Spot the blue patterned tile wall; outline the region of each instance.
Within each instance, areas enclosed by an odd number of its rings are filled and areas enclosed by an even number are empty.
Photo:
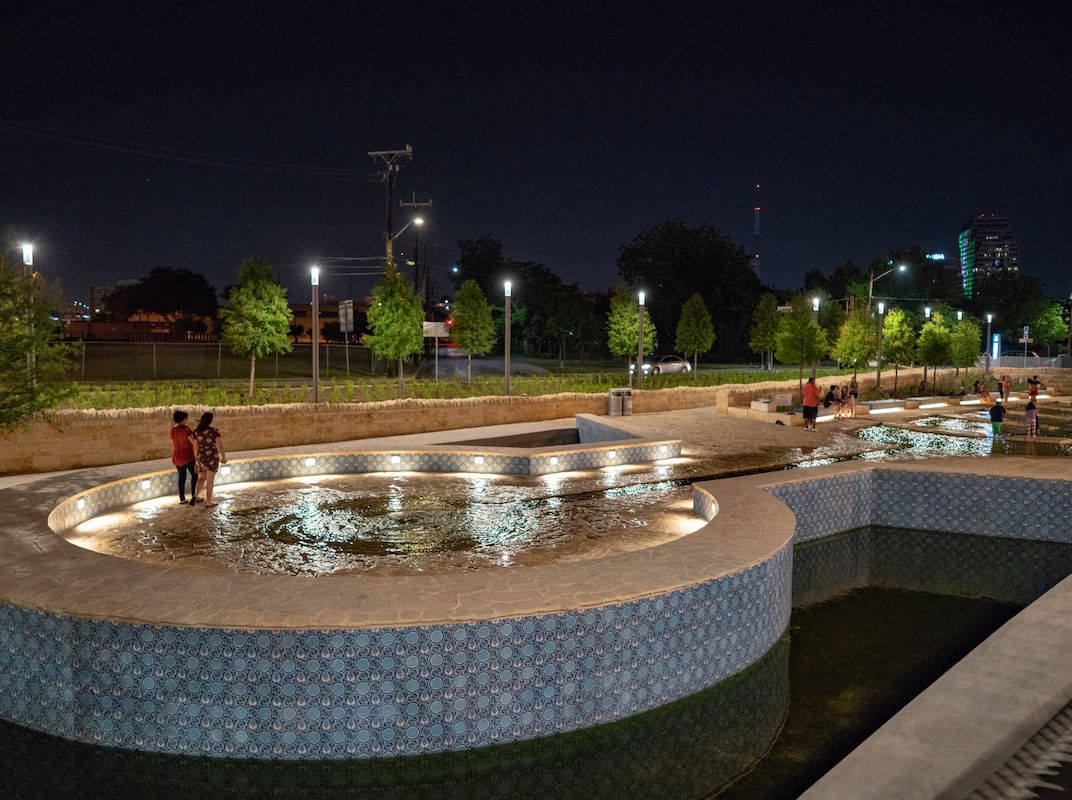
[[[1069,482],[1032,478],[993,477],[951,474],[879,470],[875,472],[878,486],[873,514],[873,524],[910,528],[975,533],[984,535],[1056,541],[1072,541],[1072,524],[1067,517],[1071,494]]]
[[[636,435],[625,431],[612,425],[588,416],[577,416],[576,423],[580,442],[585,443],[626,440],[632,438],[638,438]]]
[[[240,460],[222,466],[217,477],[217,485],[241,482],[317,475],[380,472],[455,472],[521,475],[536,475],[654,461],[680,456],[680,441],[631,443],[627,440],[613,446],[603,445],[549,452],[505,454],[499,452],[442,450],[319,454]],[[174,472],[166,470],[118,481],[80,493],[59,504],[49,517],[49,525],[56,531],[66,530],[107,511],[152,498],[169,495],[174,491]]]
[[[873,471],[860,471],[844,475],[838,475],[784,484],[770,488],[770,493],[782,500],[794,513],[797,519],[793,542],[797,543],[871,524],[874,492]]]
[[[343,631],[241,631],[151,626],[75,619],[0,604],[0,717],[30,728],[91,743],[140,750],[249,758],[312,759],[371,757],[464,749],[542,736],[613,721],[678,699],[733,675],[757,659],[773,645],[789,622],[791,553],[786,547],[770,560],[733,575],[654,598],[571,612],[465,624]]]

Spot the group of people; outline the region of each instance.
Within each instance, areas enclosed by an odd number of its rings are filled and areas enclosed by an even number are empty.
[[[176,410],[172,414],[173,423],[170,433],[172,445],[172,461],[178,473],[178,483],[179,503],[194,506],[201,501],[206,508],[214,507],[213,496],[215,477],[220,465],[228,463],[219,430],[212,426],[214,414],[207,412],[201,416],[196,427],[192,431],[186,423],[189,416],[186,411]],[[187,475],[190,483],[190,498],[187,502],[185,489]],[[202,496],[197,495],[199,481],[202,489]]]
[[[824,408],[834,407],[834,418],[855,417],[859,393],[858,384],[855,375],[846,386],[832,384],[824,395],[812,376],[802,388],[802,399],[804,426],[806,430],[816,430],[817,415],[821,397]]]
[[[1037,375],[1033,375],[1027,382],[1028,388],[1028,402],[1025,408],[1025,419],[1026,435],[1030,438],[1037,438],[1039,431],[1037,400],[1039,390],[1044,387]],[[1007,411],[1004,404],[1010,396],[1011,382],[1009,376],[1005,375],[1000,378],[998,382],[999,399],[989,410],[993,436],[1000,436],[1003,432],[1003,424]],[[989,403],[991,399],[985,381],[976,381],[972,390],[979,394],[982,402]]]

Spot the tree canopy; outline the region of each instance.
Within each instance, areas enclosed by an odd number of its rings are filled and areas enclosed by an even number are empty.
[[[816,363],[827,352],[829,345],[825,331],[815,321],[810,298],[804,295],[799,295],[791,301],[791,310],[784,315],[776,336],[776,358],[784,364],[796,365],[800,368],[799,381],[801,385],[804,365]]]
[[[480,355],[486,354],[495,346],[496,340],[495,328],[490,307],[486,298],[475,280],[469,279],[462,283],[456,294],[452,309],[452,322],[451,337],[455,346],[467,352],[467,384],[471,382],[471,366],[473,353]]]
[[[982,335],[980,325],[970,318],[964,318],[956,323],[951,332],[951,361],[958,369],[972,367],[977,362],[980,352],[980,344]]]
[[[266,261],[252,256],[240,265],[238,283],[230,289],[227,307],[219,311],[223,327],[221,340],[234,354],[251,358],[248,388],[249,397],[253,397],[257,357],[263,358],[274,353],[286,353],[291,351],[290,329],[293,316],[288,304],[285,289],[276,282],[274,270]]]
[[[698,364],[698,354],[708,352],[713,346],[716,336],[710,314],[699,294],[695,292],[682,308],[676,332],[675,348],[679,353],[693,356],[693,371],[695,377]]]
[[[835,356],[843,365],[851,365],[855,376],[861,365],[865,365],[876,354],[878,343],[878,335],[875,323],[867,312],[861,307],[848,315],[842,323],[834,349]]]
[[[714,323],[716,335],[715,358],[729,360],[747,352],[749,323],[753,308],[762,290],[743,250],[718,231],[708,226],[690,227],[680,220],[672,220],[642,232],[620,248],[618,259],[619,273],[628,284],[648,290],[651,314],[657,330],[673,331],[678,311],[693,293],[699,293],[708,309],[716,312]]]
[[[367,320],[370,332],[365,334],[362,340],[378,357],[397,362],[400,398],[404,393],[403,359],[422,352],[424,341],[423,325],[424,317],[423,307],[411,283],[399,271],[395,270],[388,273],[382,282],[373,289]]]
[[[216,315],[218,305],[215,290],[201,274],[182,268],[153,267],[147,277],[141,279],[135,284],[118,288],[110,293],[105,300],[107,311],[126,319],[137,313],[155,313],[171,321],[190,316],[211,317]]]
[[[636,356],[638,344],[638,328],[640,315],[638,309],[637,298],[629,287],[620,284],[615,290],[607,320],[607,333],[608,349],[613,356],[629,360]],[[656,328],[645,306],[644,321],[644,351],[649,354],[653,351],[656,334]]]
[[[892,308],[885,316],[881,346],[883,360],[888,364],[893,365],[895,372],[894,391],[897,387],[899,368],[911,364],[915,356],[916,336],[914,328],[908,315],[902,308]]]
[[[59,323],[52,318],[61,305],[58,286],[45,282],[33,272],[25,272],[8,258],[6,252],[0,252],[0,429],[18,425],[36,413],[54,406],[73,393],[75,386],[69,375],[76,348],[60,339]]]
[[[767,293],[761,297],[753,312],[749,343],[749,347],[754,353],[761,353],[768,369],[773,369],[773,355],[776,344],[776,339],[782,315],[778,310],[777,300],[773,294]]]

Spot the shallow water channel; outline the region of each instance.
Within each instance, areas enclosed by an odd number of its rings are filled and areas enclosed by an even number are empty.
[[[74,744],[0,723],[0,797],[68,796],[202,798],[442,798],[707,798],[790,798],[798,795],[912,698],[1023,606],[1072,571],[1072,545],[871,527],[800,545],[794,551],[794,610],[787,635],[758,663],[719,686],[631,720],[549,739],[467,753],[349,763],[255,763],[137,754]]]

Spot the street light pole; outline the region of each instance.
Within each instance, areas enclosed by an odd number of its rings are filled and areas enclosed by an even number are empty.
[[[986,355],[985,360],[985,375],[989,375],[990,371],[990,364],[991,358],[990,354],[991,342],[991,333],[993,314],[989,312],[986,316],[987,322],[987,335],[985,345],[985,351]]]
[[[813,320],[818,327],[819,321],[820,298],[817,296],[812,298],[812,304]],[[816,378],[817,368],[817,361],[813,361],[813,365],[811,373],[812,378]]]
[[[867,309],[870,311],[872,305],[873,289],[874,283],[879,280],[895,271],[903,272],[907,269],[907,265],[902,264],[895,268],[892,268],[884,272],[877,276],[875,276],[873,267],[871,268],[870,273],[868,297]]]
[[[512,281],[505,281],[504,285],[505,307],[504,336],[504,382],[503,395],[510,395],[510,362],[511,340],[511,305]]]
[[[314,265],[310,270],[312,297],[312,329],[311,333],[312,355],[313,395],[314,403],[319,403],[319,275],[320,269]]]
[[[31,346],[27,356],[28,375],[31,387],[36,388],[36,347],[35,340],[34,303],[36,274],[33,269],[33,244],[24,242],[21,246],[24,270],[24,274],[29,270],[30,280],[29,306],[27,316],[31,341]]]
[[[638,294],[638,350],[636,368],[638,389],[643,387],[643,349],[644,331],[645,299],[645,292],[641,290]]]
[[[884,327],[884,321],[885,303],[880,301],[878,304],[878,346],[876,358],[877,367],[876,368],[876,379],[875,390],[881,389],[881,374],[882,366]]]

